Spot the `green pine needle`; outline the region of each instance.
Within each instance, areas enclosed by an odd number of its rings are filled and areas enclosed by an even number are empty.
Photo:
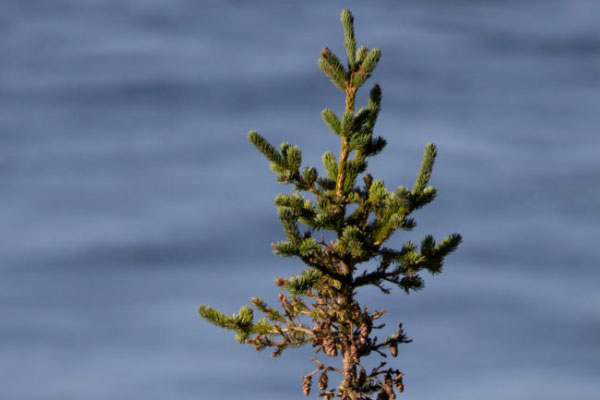
[[[270,161],[276,165],[282,167],[285,163],[282,157],[273,146],[256,131],[252,130],[248,133],[248,140]]]
[[[338,171],[337,161],[334,155],[331,152],[327,151],[322,155],[322,162],[325,170],[329,179],[333,180],[337,179]]]
[[[336,133],[337,135],[341,135],[342,132],[341,123],[338,117],[332,110],[328,109],[324,109],[322,112],[322,118],[323,120],[332,132]]]
[[[347,53],[349,67],[349,71],[354,69],[356,54],[356,42],[354,32],[354,19],[351,13],[348,9],[344,9],[341,14],[341,19],[344,31],[345,41],[345,45]]]
[[[345,70],[339,59],[328,48],[324,48],[321,53],[321,57],[319,60],[319,67],[324,73],[340,90],[345,91],[347,87],[348,79],[348,74]]]
[[[416,181],[412,190],[412,194],[418,195],[424,190],[430,179],[437,152],[435,144],[430,142],[426,145],[422,162],[419,172],[418,172]]]

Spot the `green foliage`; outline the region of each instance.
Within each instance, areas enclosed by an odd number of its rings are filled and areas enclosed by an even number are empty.
[[[377,208],[381,203],[388,195],[388,191],[384,184],[384,182],[380,179],[376,179],[371,185],[368,194],[368,199],[371,205]]]
[[[372,133],[381,107],[382,91],[379,85],[375,84],[373,88],[371,89],[367,106],[367,109],[370,111],[369,116],[370,117],[365,123],[365,127]]]
[[[430,180],[434,162],[437,154],[437,150],[435,145],[431,142],[426,145],[422,162],[419,172],[418,172],[416,181],[412,190],[412,194],[415,195],[421,193],[425,188],[429,181]]]
[[[354,119],[355,117],[353,112],[349,110],[346,110],[342,117],[341,124],[341,136],[347,138],[353,133],[354,123]]]
[[[361,76],[366,75],[368,78],[373,71],[377,65],[381,56],[381,52],[378,48],[374,48],[369,51],[361,64],[361,69],[365,72],[360,74],[356,74]],[[356,85],[359,86],[359,84]],[[366,76],[365,79],[366,81]]]
[[[274,164],[279,167],[283,167],[284,163],[284,159],[282,157],[272,145],[257,132],[253,130],[251,130],[248,135],[248,139],[266,158]]]
[[[346,226],[343,231],[342,235],[339,239],[338,244],[338,249],[341,255],[345,256],[349,255],[357,259],[361,259],[367,254],[367,250],[364,246],[369,244],[365,239],[364,235],[358,227],[354,226]]]
[[[354,27],[353,25],[354,19],[352,15],[349,10],[346,9],[341,12],[341,19],[344,31],[345,41],[345,45],[347,53],[348,60],[349,70],[353,70],[355,64],[356,52],[356,42],[354,32]]]
[[[299,255],[299,251],[297,247],[288,241],[280,241],[272,244],[275,254],[279,255],[283,257],[293,257]]]
[[[321,57],[319,60],[319,67],[335,86],[337,86],[340,90],[345,91],[347,86],[348,75],[340,61],[328,48],[324,48],[321,53]]]
[[[313,186],[316,181],[318,177],[318,173],[315,167],[307,167],[303,169],[303,171],[302,176],[304,180],[309,187]]]
[[[329,179],[334,180],[337,178],[338,172],[337,161],[334,155],[330,151],[326,151],[322,157],[322,162],[325,170]]]
[[[367,172],[367,158],[378,154],[387,146],[384,138],[374,136],[374,130],[381,107],[382,91],[378,84],[373,85],[366,105],[355,112],[356,93],[375,70],[382,53],[378,48],[357,47],[352,14],[344,9],[341,15],[348,68],[326,46],[321,53],[318,65],[332,83],[346,94],[345,110],[340,117],[327,108],[322,111],[322,118],[328,129],[341,138],[339,157],[327,150],[322,156],[324,174],[320,175],[315,167],[302,167],[302,153],[299,147],[284,141],[278,150],[256,131],[249,131],[248,140],[268,160],[278,182],[291,185],[295,191],[288,194],[279,194],[274,201],[286,239],[272,244],[274,253],[283,257],[297,257],[307,266],[300,275],[275,279],[281,291],[277,300],[282,312],[256,297],[250,299],[253,307],[243,306],[237,314],[228,315],[204,305],[198,308],[199,316],[220,327],[234,331],[236,340],[253,345],[257,349],[274,348],[273,356],[279,356],[283,350],[310,343],[329,357],[336,357],[341,353],[348,354],[349,348],[361,349],[354,360],[344,359],[343,382],[335,389],[320,392],[321,397],[339,397],[369,399],[377,390],[383,399],[390,397],[392,383],[401,391],[403,374],[399,370],[376,368],[367,376],[359,359],[386,348],[395,356],[398,343],[410,343],[402,330],[382,341],[370,336],[371,329],[378,329],[372,322],[384,314],[360,306],[355,296],[359,288],[372,285],[388,295],[392,290],[387,286],[397,287],[407,293],[424,288],[423,272],[434,274],[440,273],[446,256],[455,250],[463,239],[456,232],[437,242],[431,234],[424,236],[419,246],[407,239],[398,250],[382,246],[396,231],[410,231],[417,224],[410,214],[434,200],[438,192],[429,185],[437,152],[434,143],[427,143],[413,189],[401,186],[390,192],[381,179],[375,179]],[[304,392],[309,393],[312,374],[303,379]],[[315,361],[322,374],[336,369]],[[255,323],[253,309],[265,316]],[[323,231],[329,231],[334,240],[325,241]],[[327,379],[320,378],[320,386],[326,386]],[[357,184],[362,173],[364,185]],[[358,377],[347,371],[360,371]]]
[[[291,295],[298,296],[305,294],[311,291],[321,278],[321,274],[317,270],[313,268],[308,268],[299,276],[293,276],[287,280],[286,284],[286,288],[290,293]]]
[[[238,313],[227,316],[217,310],[201,304],[198,308],[199,315],[208,321],[215,325],[225,329],[234,330],[236,334],[235,339],[242,344],[249,335],[257,330],[253,323],[253,310],[247,306],[242,306]]]
[[[368,48],[365,46],[360,46],[356,52],[355,61],[355,63],[359,65],[362,64],[363,61],[368,53]]]
[[[328,109],[324,109],[322,112],[322,118],[324,122],[325,122],[332,132],[336,133],[337,135],[341,135],[342,133],[341,123],[338,117],[333,111]]]

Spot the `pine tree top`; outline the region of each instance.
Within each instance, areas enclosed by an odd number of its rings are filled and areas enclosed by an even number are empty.
[[[393,385],[401,392],[403,372],[385,367],[385,363],[365,374],[360,358],[387,350],[394,356],[398,353],[397,344],[410,342],[400,327],[396,333],[382,340],[371,336],[371,330],[382,328],[372,323],[383,316],[384,311],[370,311],[355,300],[356,293],[362,286],[375,286],[388,295],[395,286],[408,293],[423,288],[422,271],[434,274],[441,272],[445,257],[457,248],[462,238],[455,232],[436,243],[432,235],[425,235],[419,246],[408,240],[398,249],[384,247],[386,242],[396,231],[410,231],[417,225],[411,214],[435,199],[437,191],[429,184],[437,151],[433,143],[426,144],[422,162],[411,190],[401,185],[390,191],[381,179],[375,179],[367,172],[368,158],[378,155],[386,145],[385,139],[373,135],[380,108],[383,92],[378,84],[372,85],[366,105],[355,111],[356,92],[366,83],[380,60],[382,51],[361,46],[357,49],[352,14],[344,9],[341,14],[347,60],[346,65],[326,46],[321,52],[318,65],[325,75],[346,97],[344,114],[338,115],[328,108],[322,111],[323,121],[332,132],[340,137],[340,151],[337,157],[328,150],[322,156],[323,173],[313,166],[302,167],[302,153],[298,146],[285,142],[277,148],[256,131],[249,131],[248,139],[268,160],[278,182],[292,186],[295,192],[276,196],[275,205],[286,239],[271,245],[278,256],[299,258],[306,267],[300,274],[275,280],[281,291],[278,299],[279,309],[270,306],[260,298],[251,298],[252,307],[244,305],[237,314],[227,315],[205,305],[199,306],[199,315],[217,326],[235,331],[237,341],[253,345],[258,350],[272,347],[274,356],[278,356],[286,349],[310,343],[329,357],[343,356],[344,370],[338,370],[314,358],[317,369],[303,378],[303,390],[306,395],[310,391],[312,375],[320,372],[325,377],[319,378],[320,396],[326,398],[369,399],[373,393],[378,392],[378,398],[394,398]],[[327,372],[339,372],[343,377],[342,385],[327,391]],[[337,239],[325,242],[325,232],[332,232]],[[254,321],[254,310],[263,313],[263,319]]]

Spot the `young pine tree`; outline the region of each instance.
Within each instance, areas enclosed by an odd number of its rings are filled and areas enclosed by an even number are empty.
[[[378,321],[386,311],[370,310],[356,300],[357,290],[370,284],[388,295],[394,285],[407,293],[424,288],[420,272],[441,273],[444,258],[460,244],[461,236],[455,232],[437,243],[431,235],[424,236],[419,246],[407,240],[399,250],[385,247],[385,242],[398,230],[409,231],[416,225],[410,214],[432,201],[437,191],[428,185],[437,150],[433,143],[426,144],[423,160],[412,189],[400,186],[389,192],[382,181],[366,173],[367,158],[377,155],[387,143],[383,138],[373,136],[375,123],[380,109],[381,89],[376,83],[371,90],[367,105],[355,112],[355,99],[358,89],[366,82],[378,63],[381,53],[378,48],[356,47],[352,14],[344,9],[340,15],[344,30],[347,67],[327,47],[322,50],[318,65],[335,86],[346,94],[345,110],[341,117],[328,109],[323,110],[322,118],[331,131],[340,137],[341,147],[339,157],[326,150],[322,157],[325,174],[321,176],[314,167],[301,168],[302,160],[300,148],[284,142],[278,150],[256,131],[249,131],[248,139],[269,161],[278,181],[293,186],[295,193],[278,195],[274,201],[287,239],[271,245],[275,253],[283,257],[298,257],[306,266],[301,274],[274,280],[282,291],[278,298],[279,308],[272,307],[258,297],[251,298],[252,306],[243,306],[237,314],[227,315],[205,305],[199,307],[199,315],[217,326],[235,331],[237,342],[251,344],[257,350],[271,348],[277,357],[286,349],[311,344],[324,357],[314,358],[315,370],[303,376],[302,388],[305,395],[310,394],[313,376],[318,375],[318,396],[327,399],[341,398],[347,400],[396,398],[395,390],[403,392],[403,372],[382,362],[375,368],[367,368],[363,365],[365,357],[376,354],[386,358],[386,351],[396,358],[399,344],[410,342],[400,325],[396,333],[381,340],[372,334],[384,326]],[[336,239],[326,242],[321,232],[332,231]],[[254,310],[264,314],[260,320],[254,320]],[[335,382],[328,377],[333,374],[340,374],[340,380]],[[362,185],[357,180],[363,172]],[[312,199],[305,198],[302,193],[308,193]],[[341,356],[341,365],[334,361]]]

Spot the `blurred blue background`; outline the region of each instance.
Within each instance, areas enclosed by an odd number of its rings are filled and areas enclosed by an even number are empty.
[[[326,2],[146,0],[2,0],[0,6],[0,398],[12,400],[127,399],[300,399],[301,375],[312,370],[310,347],[289,352],[278,360],[233,342],[232,334],[209,325],[196,316],[196,306],[203,302],[233,313],[254,294],[273,302],[278,294],[272,278],[300,272],[301,264],[273,256],[269,244],[283,237],[272,202],[275,195],[290,189],[276,184],[265,160],[246,141],[247,130],[255,128],[275,144],[288,140],[302,147],[307,165],[320,165],[320,154],[340,147],[320,119],[321,108],[343,109],[343,95],[319,72],[316,61],[323,46],[344,54],[339,12],[345,6],[355,13],[358,43],[381,48],[384,55],[369,85],[378,80],[385,94],[376,133],[387,138],[388,148],[370,163],[369,171],[391,187],[412,185],[426,141],[438,143],[439,154],[432,182],[439,190],[438,200],[416,214],[418,227],[412,234],[395,236],[392,245],[433,232],[437,238],[458,230],[465,238],[460,250],[448,258],[443,275],[426,279],[427,289],[416,294],[364,292],[360,298],[374,307],[386,307],[390,332],[400,320],[415,343],[402,347],[394,365],[406,372],[406,398],[423,399],[600,399],[600,270],[600,211],[600,2],[593,0],[494,1],[439,0],[435,1]]]

